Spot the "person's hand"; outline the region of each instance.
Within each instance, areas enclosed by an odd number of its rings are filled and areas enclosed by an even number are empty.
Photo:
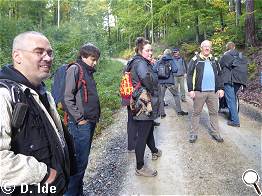
[[[48,178],[45,183],[50,184],[53,182],[54,182],[55,179],[57,175],[57,171],[54,169],[50,168],[50,173]]]
[[[153,57],[151,60],[151,64],[155,64],[156,62],[156,61]]]
[[[193,99],[195,96],[195,92],[194,91],[190,91],[189,94],[189,96]]]
[[[222,90],[218,90],[217,93],[220,99],[221,98],[224,96],[224,91]]]
[[[184,74],[185,79],[187,76],[187,74]]]
[[[85,120],[82,120],[78,122],[78,125],[83,125],[87,123],[89,121]]]

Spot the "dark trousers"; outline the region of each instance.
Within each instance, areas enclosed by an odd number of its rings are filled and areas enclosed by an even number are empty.
[[[128,150],[134,150],[136,145],[137,133],[137,128],[134,126],[136,125],[133,119],[132,113],[130,107],[131,106],[127,106],[128,116],[127,127],[128,143]]]
[[[76,154],[76,162],[77,172],[74,176],[70,176],[69,184],[68,185],[68,189],[64,196],[78,196],[83,195],[83,180],[86,168],[87,168],[88,163],[88,159],[90,152],[93,137],[96,125],[96,123],[88,122],[87,124],[81,125],[76,125],[73,121],[69,121],[68,128],[74,139]]]
[[[148,146],[152,153],[157,153],[158,151],[158,150],[155,146],[155,142],[153,132],[154,128],[153,124],[153,120],[143,121],[144,120],[138,121],[140,120],[135,120],[135,122],[137,129],[138,136],[137,138],[135,150],[137,166],[137,169],[141,169],[143,167],[144,163],[144,156],[146,145]]]

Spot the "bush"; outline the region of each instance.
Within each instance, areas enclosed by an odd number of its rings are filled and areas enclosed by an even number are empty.
[[[192,58],[190,57],[194,56],[195,52],[198,52],[199,50],[199,46],[198,44],[193,42],[194,43],[185,43],[181,44],[181,53],[185,55],[184,56]]]
[[[249,80],[251,80],[255,78],[257,71],[257,67],[256,63],[252,62],[254,63],[250,63],[248,66],[248,76]]]
[[[97,87],[100,99],[101,109],[101,117],[100,122],[97,127],[96,134],[100,134],[102,129],[103,129],[107,126],[113,122],[113,117],[114,111],[115,111],[120,108],[120,104],[121,102],[119,94],[119,87],[120,81],[122,74],[123,64],[117,61],[103,60],[104,61],[100,62],[97,68],[97,71],[95,75],[95,79],[97,83]]]
[[[120,52],[120,55],[119,53],[120,57],[124,58],[125,59],[130,59],[134,54],[134,50],[130,49],[125,49],[127,50],[122,50],[124,51]]]

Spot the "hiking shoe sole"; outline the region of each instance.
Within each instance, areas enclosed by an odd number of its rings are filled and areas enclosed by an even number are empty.
[[[154,177],[157,176],[158,172],[155,170],[153,170],[149,168],[144,169],[146,168],[141,168],[139,171],[137,168],[135,174],[138,176],[150,177]]]

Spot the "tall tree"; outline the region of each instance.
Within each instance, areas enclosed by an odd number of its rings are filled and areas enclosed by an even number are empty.
[[[230,12],[234,12],[235,10],[235,6],[234,1],[236,0],[229,0],[229,10]]]
[[[236,4],[235,5],[236,19],[236,26],[239,26],[240,17],[242,13],[241,12],[241,0],[236,0],[235,2]]]
[[[255,46],[256,40],[255,24],[254,9],[254,0],[246,0],[246,10],[245,27],[245,42],[246,46]]]

